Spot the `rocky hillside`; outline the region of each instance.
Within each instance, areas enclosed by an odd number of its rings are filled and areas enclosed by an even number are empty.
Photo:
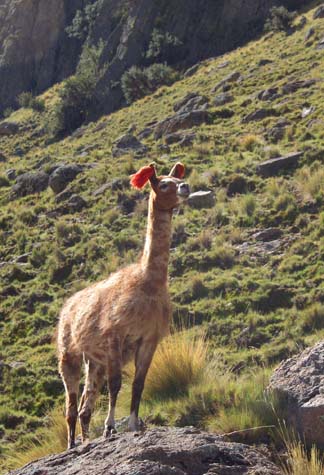
[[[176,324],[182,320],[193,327],[192,334],[205,330],[213,373],[200,371],[196,380],[172,394],[166,392],[163,398],[145,396],[141,415],[154,424],[196,425],[219,432],[269,425],[269,403],[262,398],[272,366],[322,338],[324,334],[324,285],[323,281],[324,225],[323,123],[324,105],[324,9],[315,2],[295,19],[288,31],[271,32],[228,54],[199,63],[193,72],[169,87],[165,86],[129,106],[81,127],[63,140],[53,140],[47,129],[63,86],[58,84],[43,94],[44,110],[20,108],[0,123],[0,457],[4,467],[15,466],[14,454],[26,452],[26,447],[44,437],[49,421],[48,411],[63,402],[63,388],[57,370],[53,337],[60,307],[67,296],[136,259],[141,250],[146,222],[147,193],[129,189],[129,174],[154,160],[160,173],[170,170],[170,164],[181,159],[185,164],[193,193],[187,206],[175,214],[170,269],[170,283]],[[121,401],[119,417],[128,412],[128,388],[125,384],[126,404]]]
[[[82,47],[86,43],[97,44],[102,40],[104,47],[101,62],[108,65],[105,76],[99,86],[98,94],[104,92],[104,102],[97,105],[93,113],[110,112],[120,106],[123,99],[119,83],[122,74],[133,65],[142,65],[157,61],[176,64],[180,67],[188,66],[204,58],[221,54],[243,43],[261,31],[270,7],[279,4],[297,8],[310,2],[303,0],[294,1],[288,0],[247,1],[235,0],[234,2],[202,0],[179,1],[175,3],[169,0],[160,1],[142,0],[52,0],[21,0],[13,2],[9,0],[2,0],[0,4],[0,115],[8,107],[17,106],[17,97],[21,92],[32,91],[37,94],[72,74],[75,70]],[[152,42],[155,46],[154,54],[148,55]]]

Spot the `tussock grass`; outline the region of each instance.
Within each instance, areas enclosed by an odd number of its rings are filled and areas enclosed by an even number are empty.
[[[162,400],[187,394],[190,387],[198,384],[204,378],[208,365],[208,344],[205,334],[194,335],[185,331],[183,331],[178,334],[167,337],[159,346],[154,356],[146,381],[143,397],[143,401],[158,400]]]
[[[67,449],[67,431],[63,407],[57,407],[50,412],[47,417],[46,427],[36,435],[27,436],[19,450],[13,449],[8,451],[6,461],[8,468],[12,469],[20,467],[32,461],[52,454],[59,453]]]
[[[287,451],[286,458],[281,464],[281,467],[284,475],[324,475],[324,461],[323,456],[314,444],[309,451],[307,449],[296,433],[288,429],[285,423],[279,422],[279,432]]]

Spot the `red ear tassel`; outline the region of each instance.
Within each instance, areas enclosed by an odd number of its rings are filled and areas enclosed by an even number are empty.
[[[139,189],[143,188],[148,181],[154,174],[155,172],[153,167],[151,166],[146,166],[141,168],[138,172],[132,175],[131,174],[131,178],[130,182],[133,187]]]
[[[185,168],[183,164],[179,162],[176,165],[176,176],[180,179],[184,178],[185,172]]]

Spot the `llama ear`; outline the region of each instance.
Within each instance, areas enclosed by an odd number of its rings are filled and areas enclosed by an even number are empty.
[[[185,169],[184,165],[180,162],[177,162],[171,170],[169,174],[169,176],[171,176],[180,179],[184,178],[185,173]]]
[[[131,178],[130,182],[133,187],[137,189],[142,189],[150,179],[151,182],[156,180],[156,173],[154,163],[152,163],[148,166],[142,167],[138,172],[132,175],[131,174]]]

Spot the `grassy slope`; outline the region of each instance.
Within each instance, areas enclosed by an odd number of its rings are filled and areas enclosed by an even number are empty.
[[[180,237],[184,226],[185,234],[174,246],[171,257],[171,288],[176,318],[192,319],[206,327],[213,349],[228,366],[270,365],[322,337],[324,290],[323,280],[324,216],[321,212],[324,198],[323,174],[317,164],[322,165],[324,158],[323,138],[324,82],[279,98],[269,104],[255,99],[254,94],[268,87],[280,87],[289,80],[323,78],[324,52],[315,49],[316,42],[324,35],[324,20],[313,21],[310,10],[306,26],[292,35],[270,34],[221,58],[204,62],[196,74],[156,93],[87,127],[82,137],[46,145],[47,136],[40,132],[46,116],[26,109],[15,112],[10,119],[20,123],[23,131],[16,136],[1,139],[1,150],[8,158],[7,163],[0,163],[0,174],[10,167],[23,172],[57,163],[95,164],[72,183],[72,189],[86,199],[89,205],[83,212],[56,217],[49,213],[58,207],[51,190],[14,201],[8,201],[10,187],[0,188],[0,260],[8,263],[0,267],[1,297],[0,317],[1,339],[1,359],[12,368],[1,367],[0,394],[0,422],[10,440],[22,443],[26,431],[32,430],[42,422],[42,416],[58,399],[62,401],[63,389],[57,374],[55,352],[52,339],[59,309],[64,299],[76,290],[107,275],[111,271],[134,260],[141,249],[145,225],[145,204],[143,195],[129,189],[126,183],[122,191],[108,191],[96,198],[92,194],[100,185],[115,178],[124,178],[139,167],[153,160],[157,162],[160,172],[167,171],[174,160],[182,160],[191,174],[190,179],[193,189],[210,188],[216,192],[216,205],[213,209],[198,211],[187,208],[173,219],[175,230]],[[234,102],[223,107],[235,113],[227,120],[217,117],[218,108],[210,107],[212,122],[196,129],[197,137],[192,147],[181,149],[175,145],[168,154],[163,156],[152,137],[144,141],[151,149],[144,159],[127,156],[111,159],[112,142],[134,123],[139,131],[149,122],[162,119],[171,114],[174,103],[192,90],[213,98],[212,87],[232,71],[239,71],[244,78],[231,86]],[[277,154],[297,150],[305,151],[299,168],[275,178],[264,179],[257,176],[256,167],[259,162]],[[253,231],[279,225],[284,233],[280,249],[269,255],[252,240]],[[236,174],[242,175],[249,182],[250,192],[230,198],[226,196],[226,188]],[[274,107],[279,115],[243,125],[241,117],[261,107]],[[289,121],[284,138],[275,144],[265,138],[265,131],[271,128],[281,117]],[[53,283],[53,272],[67,262],[73,262],[73,271],[65,281]],[[117,207],[118,199],[135,198],[138,203],[133,214],[125,214]],[[304,37],[309,26],[315,26],[316,33],[306,48]],[[56,87],[44,95],[49,110],[55,100]],[[31,253],[26,264],[9,264],[22,253]],[[301,119],[301,110],[309,104],[317,108],[310,116]],[[259,59],[273,59],[271,63],[258,68]],[[17,268],[24,270],[23,282],[17,278]],[[217,68],[225,60],[230,62],[226,68]],[[241,332],[249,328],[248,338],[243,338]],[[23,157],[17,156],[17,147],[24,151]],[[277,290],[282,298],[272,297]]]

